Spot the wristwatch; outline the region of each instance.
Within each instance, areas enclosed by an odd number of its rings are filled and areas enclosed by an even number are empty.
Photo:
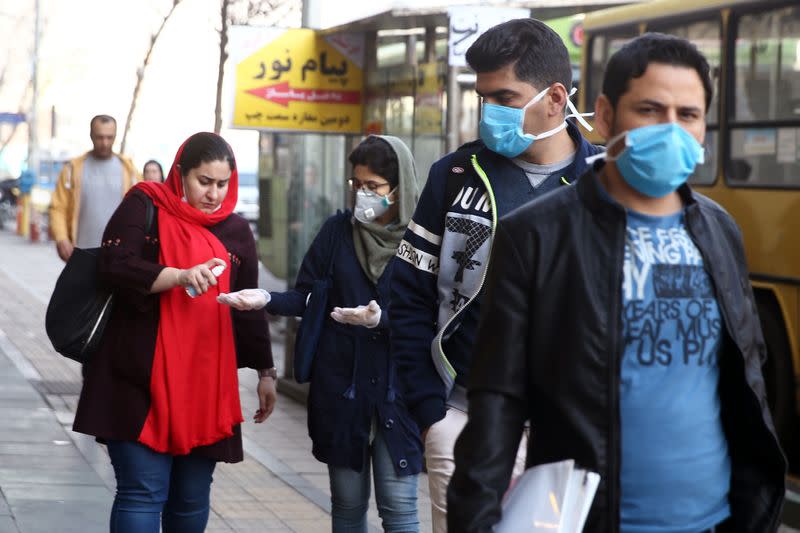
[[[274,380],[278,380],[277,369],[274,367],[267,369],[259,369],[258,372],[259,378],[270,377]]]

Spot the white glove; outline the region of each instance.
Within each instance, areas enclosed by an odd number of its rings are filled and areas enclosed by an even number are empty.
[[[374,328],[379,324],[381,316],[381,309],[379,305],[375,300],[371,300],[366,306],[362,305],[352,308],[346,308],[334,307],[331,317],[338,322],[347,324],[364,326],[368,328]]]
[[[231,293],[222,293],[217,297],[217,301],[221,304],[228,305],[239,311],[246,311],[260,309],[266,306],[271,300],[271,295],[266,291],[262,289],[246,289]]]

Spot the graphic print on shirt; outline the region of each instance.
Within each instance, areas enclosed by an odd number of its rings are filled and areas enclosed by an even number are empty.
[[[667,366],[678,364],[700,366],[716,366],[716,346],[720,335],[721,319],[710,280],[702,265],[702,257],[681,223],[668,227],[656,227],[649,225],[629,225],[627,229],[623,271],[624,323],[626,354],[635,357],[640,366],[646,367],[654,365]]]

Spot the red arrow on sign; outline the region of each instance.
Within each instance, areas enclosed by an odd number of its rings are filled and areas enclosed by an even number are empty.
[[[289,102],[295,101],[313,103],[358,104],[361,102],[361,91],[352,91],[290,88],[288,81],[278,84],[255,88],[246,90],[245,92],[273,103],[288,107]]]

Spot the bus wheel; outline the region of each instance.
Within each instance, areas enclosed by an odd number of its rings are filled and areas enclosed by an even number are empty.
[[[772,414],[773,420],[781,445],[789,460],[789,465],[797,465],[796,458],[792,457],[796,432],[796,409],[793,365],[790,356],[790,350],[783,323],[774,305],[759,299],[758,308],[768,354],[762,369],[766,387],[768,403]]]

